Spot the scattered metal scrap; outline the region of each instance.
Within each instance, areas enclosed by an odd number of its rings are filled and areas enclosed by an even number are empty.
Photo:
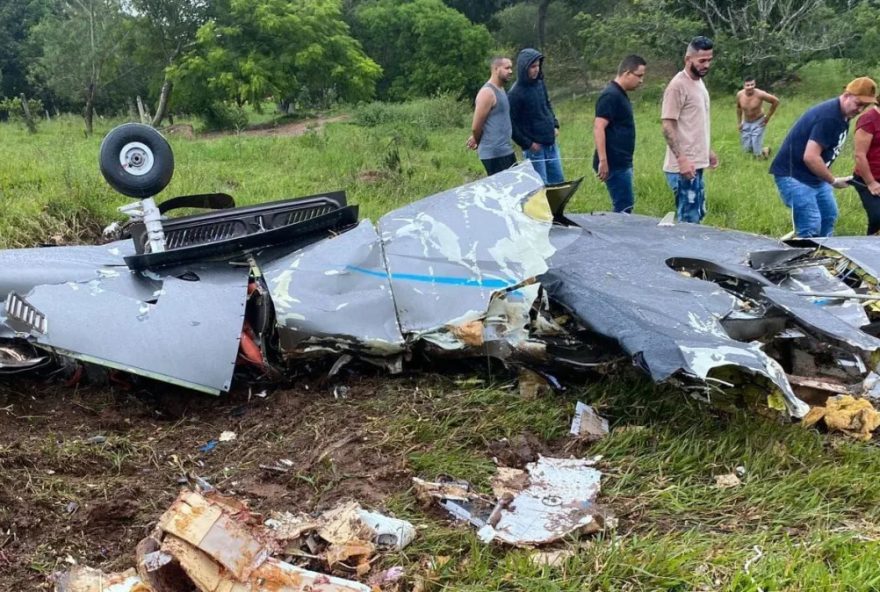
[[[519,547],[531,547],[549,544],[575,532],[584,533],[596,532],[608,527],[613,520],[594,502],[600,488],[601,472],[594,468],[595,460],[540,457],[538,461],[527,465],[526,471],[501,467],[493,480],[494,499],[482,496],[472,491],[468,483],[459,481],[427,482],[417,478],[413,480],[417,495],[421,500],[434,499],[456,519],[468,521],[478,529],[478,536],[485,542],[497,541]]]
[[[236,209],[228,196],[182,196],[154,208],[123,208],[133,219],[122,227],[130,238],[105,245],[0,251],[0,373],[45,365],[49,354],[137,374],[215,394],[229,390],[236,368],[264,378],[297,371],[309,358],[326,358],[332,373],[356,358],[397,372],[415,352],[432,358],[490,356],[509,364],[536,369],[594,369],[628,359],[657,381],[672,380],[710,390],[754,383],[770,405],[802,418],[813,404],[839,392],[859,396],[877,391],[880,342],[880,252],[874,237],[848,237],[784,242],[752,234],[632,215],[565,215],[565,206],[579,182],[546,187],[528,162],[496,175],[417,201],[383,216],[376,225],[365,219],[355,224],[357,212],[341,191]],[[228,209],[180,218],[166,218],[172,204],[195,204]]]
[[[185,489],[159,520],[156,530],[137,545],[136,569],[110,575],[81,565],[55,577],[55,592],[179,592],[195,590],[201,592],[373,592],[377,589],[354,581],[303,568],[275,557],[281,554],[297,559],[320,559],[328,570],[346,568],[346,561],[355,558],[358,567],[348,570],[362,576],[368,573],[377,548],[402,548],[414,538],[415,530],[408,522],[361,509],[356,503],[349,503],[315,518],[279,514],[263,524],[260,516],[251,512],[241,501],[212,492],[202,495]],[[309,537],[310,543],[316,546],[314,554],[296,552],[295,545],[303,537]],[[377,580],[395,581],[403,574],[376,573]]]

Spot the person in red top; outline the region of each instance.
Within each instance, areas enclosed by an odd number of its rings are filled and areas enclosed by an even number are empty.
[[[868,218],[867,235],[877,234],[880,229],[880,110],[875,104],[859,118],[856,127],[854,147],[855,157],[855,169],[852,183],[857,190]]]

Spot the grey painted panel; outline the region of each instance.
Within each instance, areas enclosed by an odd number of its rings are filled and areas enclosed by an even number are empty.
[[[48,335],[34,337],[37,344],[59,350],[71,356],[213,393],[229,390],[237,354],[247,296],[248,269],[223,266],[192,266],[200,281],[187,281],[172,277],[163,277],[161,289],[154,304],[113,291],[103,289],[100,281],[39,286],[27,296],[28,301],[48,317]]]
[[[390,275],[401,329],[404,334],[430,332],[447,325],[474,320],[484,315],[493,294],[546,271],[548,258],[554,250],[549,239],[550,221],[547,207],[548,220],[540,220],[525,213],[523,207],[531,197],[543,192],[543,184],[530,163],[526,162],[505,172],[429,197],[383,216],[378,224],[384,245],[388,271]]]
[[[402,351],[404,343],[398,324],[391,288],[378,235],[371,222],[363,220],[357,227],[340,235],[314,244],[294,253],[265,263],[258,255],[258,262],[271,291],[282,348],[294,348],[305,343],[319,343],[329,346],[347,344],[353,348],[379,354],[388,354]]]

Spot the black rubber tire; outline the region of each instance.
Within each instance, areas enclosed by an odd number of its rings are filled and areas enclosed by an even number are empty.
[[[105,136],[100,147],[99,164],[101,172],[108,184],[119,192],[130,197],[143,198],[155,196],[167,186],[173,176],[174,166],[174,158],[170,145],[160,133],[150,126],[134,123],[128,123],[116,127]],[[137,163],[138,159],[147,161],[138,168],[133,165],[130,169],[123,165],[123,161]],[[133,155],[134,160],[126,160],[123,153]]]

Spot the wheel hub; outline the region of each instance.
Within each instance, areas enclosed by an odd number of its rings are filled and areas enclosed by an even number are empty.
[[[140,142],[130,142],[123,147],[119,155],[119,160],[122,167],[131,175],[140,176],[147,174],[152,170],[154,163],[154,158],[152,150],[147,146]]]

